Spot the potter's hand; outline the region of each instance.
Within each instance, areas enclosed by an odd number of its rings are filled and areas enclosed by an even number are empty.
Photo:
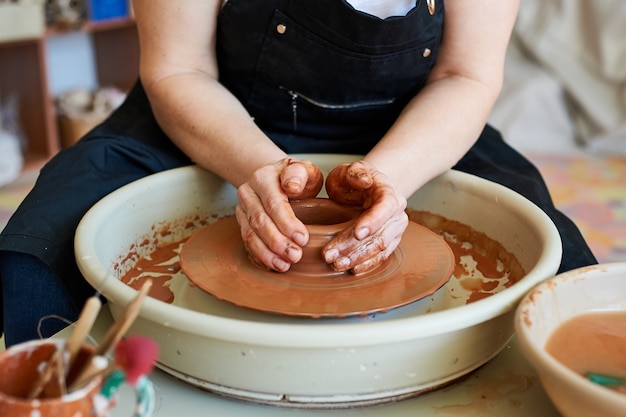
[[[345,230],[327,244],[323,251],[324,259],[338,271],[350,271],[356,274],[366,272],[378,266],[390,256],[398,245],[408,224],[408,217],[405,211],[407,201],[395,188],[388,178],[365,161],[360,161],[349,164],[343,164],[335,168],[327,175],[326,190],[331,199],[343,205],[361,205],[365,210],[352,227]]]
[[[281,272],[287,271],[293,263],[298,262],[302,255],[302,247],[308,242],[309,236],[306,228],[295,215],[289,203],[289,199],[300,199],[314,197],[318,194],[323,184],[323,176],[319,168],[310,161],[285,158],[272,164],[259,168],[246,183],[242,184],[238,189],[239,204],[236,208],[236,216],[241,229],[242,239],[251,261],[257,265]]]

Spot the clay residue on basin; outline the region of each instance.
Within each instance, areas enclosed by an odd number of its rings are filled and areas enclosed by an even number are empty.
[[[219,215],[211,214],[206,216],[197,214],[190,217],[167,222],[161,222],[152,226],[149,234],[130,247],[126,254],[120,256],[118,261],[113,265],[113,269],[123,282],[137,290],[141,288],[146,280],[150,279],[154,282],[150,289],[149,296],[171,304],[175,297],[170,285],[173,278],[178,274],[182,274],[180,266],[179,256],[182,245],[195,231],[218,219]]]
[[[482,233],[477,231],[466,225],[429,212],[413,210],[408,210],[410,220],[425,226],[442,236],[455,254],[455,267],[452,279],[442,288],[452,300],[452,304],[459,305],[468,304],[487,297],[513,285],[526,274],[514,255],[504,249],[502,245]],[[168,303],[174,303],[175,293],[172,289],[172,283],[177,280],[179,286],[181,281],[187,281],[180,267],[179,255],[183,244],[194,232],[205,225],[217,220],[217,215],[197,216],[190,219],[161,224],[154,227],[150,236],[133,245],[114,267],[122,282],[136,289],[140,288],[145,280],[149,278],[154,281],[150,296]],[[429,307],[425,312],[431,311]]]
[[[161,247],[157,247],[149,256],[138,259],[134,267],[132,268],[123,276],[122,281],[133,288],[139,290],[143,285],[146,280],[151,279],[153,283],[148,294],[152,297],[171,304],[174,300],[174,294],[169,285],[174,275],[181,272],[179,256],[183,242],[178,241]]]
[[[455,269],[450,287],[451,293],[455,292],[455,284],[462,291],[457,291],[460,298],[469,293],[465,303],[470,303],[485,298],[513,285],[524,277],[526,272],[521,266],[515,255],[509,252],[498,242],[492,239],[485,234],[475,230],[467,225],[430,212],[414,210],[407,210],[410,220],[423,225],[442,236],[451,248],[455,255]]]

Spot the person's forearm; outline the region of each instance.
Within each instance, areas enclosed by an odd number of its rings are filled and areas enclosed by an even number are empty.
[[[218,68],[215,49],[217,17],[224,0],[186,0],[182,3],[165,0],[134,0],[134,7],[140,43],[140,77],[158,122],[171,140],[197,164],[215,173],[236,186],[248,180],[251,174],[259,167],[282,158],[284,154],[258,129],[238,100],[218,82]]]
[[[180,74],[162,80],[149,86],[150,99],[155,115],[160,125],[176,145],[198,165],[218,175],[236,186],[242,185],[257,168],[286,156],[254,123],[238,100],[217,82],[202,74]]]
[[[366,160],[389,177],[401,193],[408,197],[426,182],[452,167],[470,148],[482,131],[502,86],[506,50],[519,6],[518,0],[495,2],[488,0],[446,0],[446,18],[441,45],[435,66],[425,87],[408,105],[382,141],[366,156]]]
[[[469,149],[480,135],[497,95],[497,89],[474,80],[456,76],[450,76],[430,83],[409,104],[383,139],[364,159],[369,162],[389,177],[401,193],[408,197],[429,180],[451,168]]]

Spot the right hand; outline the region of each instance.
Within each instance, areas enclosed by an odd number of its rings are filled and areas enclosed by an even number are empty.
[[[326,245],[323,250],[324,259],[337,271],[350,271],[355,274],[367,272],[381,265],[396,249],[408,224],[408,217],[405,211],[407,204],[406,198],[399,193],[389,178],[366,161],[360,161],[339,165],[328,174],[326,181],[326,189],[330,198],[340,204],[361,206],[364,211],[353,225],[341,232]]]
[[[284,272],[301,259],[302,249],[308,242],[309,236],[306,227],[295,215],[289,203],[289,199],[301,199],[316,197],[323,185],[323,176],[320,168],[308,160],[299,160],[288,157],[262,167],[255,171],[249,180],[238,188],[238,197],[239,203],[236,208],[236,214],[245,248],[251,261],[256,265],[280,272]]]

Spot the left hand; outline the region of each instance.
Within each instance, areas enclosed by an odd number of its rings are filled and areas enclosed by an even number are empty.
[[[330,198],[339,204],[362,206],[365,210],[351,227],[339,233],[323,250],[324,259],[338,271],[350,271],[355,274],[364,273],[378,266],[388,258],[397,247],[408,224],[408,217],[405,211],[407,203],[406,198],[397,191],[389,178],[365,161],[358,161],[353,163],[339,165],[328,174],[326,181],[326,190]]]

